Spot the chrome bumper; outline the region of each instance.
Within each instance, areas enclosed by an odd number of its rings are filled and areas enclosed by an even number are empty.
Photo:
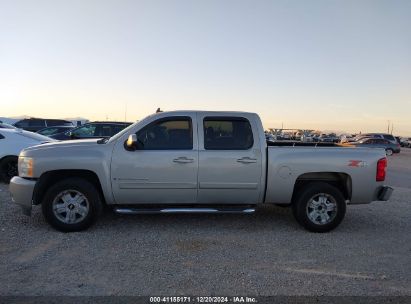
[[[381,201],[388,201],[390,198],[394,190],[394,189],[388,186],[383,186],[379,191],[378,196],[378,200]]]
[[[36,181],[30,180],[16,176],[11,179],[9,188],[11,193],[13,202],[14,202],[22,208],[24,214],[29,216],[31,215],[33,194]]]

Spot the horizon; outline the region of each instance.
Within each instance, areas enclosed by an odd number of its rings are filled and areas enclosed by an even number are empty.
[[[386,131],[372,131],[368,130],[362,131],[353,131],[333,129],[322,129],[298,128],[288,127],[283,125],[281,126],[276,126],[272,127],[268,126],[262,121],[264,130],[276,129],[283,130],[311,130],[314,132],[320,131],[327,134],[331,133],[335,133],[338,135],[349,134],[374,133],[379,133],[392,134],[395,136],[406,137],[410,136],[408,135],[398,134],[392,131],[392,125],[388,126]],[[108,117],[105,119],[95,119],[95,120],[80,116],[76,117],[48,117],[42,116],[42,117],[26,115],[18,115],[11,117],[0,117],[0,121],[6,119],[14,122],[19,120],[32,118],[43,119],[60,119],[64,120],[73,121],[84,120],[88,122],[103,121],[109,121],[128,122],[135,123],[141,120],[147,116],[145,116],[134,120],[126,119],[128,120],[120,119],[112,119]],[[182,109],[178,110],[167,110],[162,112],[180,111]],[[148,114],[149,115],[154,114],[155,112]],[[196,111],[202,111],[201,109]],[[211,109],[206,111],[212,111]],[[9,121],[5,123],[10,123]]]
[[[59,2],[47,0],[33,2],[27,1],[0,2],[0,116],[9,117],[29,114],[33,117],[56,118],[83,116],[91,120],[124,120],[127,111],[127,121],[137,121],[158,109],[229,110],[255,112],[261,116],[265,129],[278,127],[344,131],[350,133],[387,132],[388,122],[394,126],[393,135],[411,136],[411,19],[411,1],[302,1],[213,1],[202,2],[180,1],[81,1]]]

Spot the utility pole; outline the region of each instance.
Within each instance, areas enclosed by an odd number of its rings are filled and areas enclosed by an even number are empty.
[[[126,101],[125,106],[124,121],[125,123],[127,120],[127,103]]]
[[[390,120],[388,120],[388,127],[387,132],[389,135],[390,131]]]

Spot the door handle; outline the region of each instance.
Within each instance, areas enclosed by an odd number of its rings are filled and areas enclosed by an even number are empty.
[[[238,161],[236,162],[247,164],[252,163],[256,163],[257,161],[257,159],[248,157],[244,157],[236,160]]]
[[[194,161],[194,159],[185,157],[180,157],[173,159],[173,162],[178,163],[193,163]]]

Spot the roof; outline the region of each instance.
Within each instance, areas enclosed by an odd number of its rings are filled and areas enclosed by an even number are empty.
[[[222,115],[220,114],[227,115],[234,114],[238,115],[245,114],[253,114],[251,115],[257,114],[252,112],[238,111],[216,111],[196,110],[174,110],[172,111],[164,111],[152,114],[155,115],[164,114],[185,114],[198,113],[215,114]]]
[[[131,122],[127,122],[111,121],[91,121],[84,124],[97,123],[104,123],[119,124],[132,124]]]

